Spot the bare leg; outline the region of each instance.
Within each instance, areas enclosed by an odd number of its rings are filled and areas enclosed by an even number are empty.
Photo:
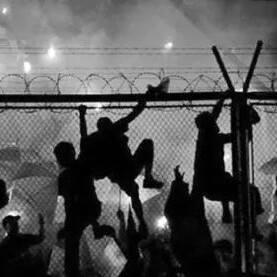
[[[133,158],[135,166],[134,173],[136,178],[139,175],[143,168],[145,169],[145,176],[146,178],[151,177],[153,164],[154,154],[154,145],[152,140],[150,139],[144,139],[140,144],[133,156]]]
[[[130,195],[135,214],[139,221],[139,227],[142,234],[146,236],[148,235],[148,230],[147,225],[145,221],[143,213],[143,209],[142,204],[140,200],[138,190],[137,185],[136,183],[135,189],[133,189]]]
[[[154,154],[154,146],[153,141],[149,139],[144,139],[137,149],[133,156],[134,168],[134,179],[138,176],[143,168],[145,169],[145,174],[144,187],[147,188],[153,188],[158,189],[162,188],[163,184],[163,183],[158,181],[153,178],[152,173]]]

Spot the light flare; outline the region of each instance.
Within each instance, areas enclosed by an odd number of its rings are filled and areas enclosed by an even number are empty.
[[[164,48],[167,50],[171,50],[172,49],[174,45],[173,42],[170,41],[170,42],[165,43]]]
[[[95,106],[95,110],[96,112],[100,112],[102,110],[103,106],[101,103],[96,103]]]
[[[2,14],[5,15],[8,13],[8,8],[7,7],[3,7],[2,10]]]
[[[161,216],[161,217],[157,219],[156,224],[157,228],[160,229],[166,229],[168,226],[168,221],[166,217],[165,216]]]
[[[48,50],[47,52],[48,56],[50,59],[54,59],[56,56],[56,51],[54,47],[52,45]]]
[[[32,67],[30,62],[26,61],[25,61],[23,65],[24,69],[24,73],[28,74],[29,73],[31,72]]]

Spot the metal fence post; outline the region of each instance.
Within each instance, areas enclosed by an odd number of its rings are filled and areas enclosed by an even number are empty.
[[[249,274],[253,272],[252,263],[253,263],[252,256],[252,233],[250,197],[249,168],[249,153],[247,127],[247,100],[246,95],[238,93],[232,98],[231,120],[233,139],[233,144],[232,148],[233,156],[233,175],[238,181],[238,197],[235,203],[235,231],[236,235],[235,239],[236,261],[237,268],[240,268],[242,272]]]

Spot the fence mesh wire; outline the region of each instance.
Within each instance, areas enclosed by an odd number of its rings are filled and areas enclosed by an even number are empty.
[[[1,177],[5,180],[10,192],[10,203],[1,212],[1,219],[6,215],[12,213],[20,214],[20,229],[22,233],[37,233],[39,228],[38,221],[38,213],[42,213],[46,222],[46,238],[42,245],[32,248],[31,252],[42,257],[50,276],[62,276],[64,269],[63,264],[64,244],[56,239],[57,231],[63,226],[64,218],[63,198],[57,196],[57,179],[58,171],[53,152],[54,146],[61,141],[72,141],[78,153],[80,136],[79,129],[79,116],[76,110],[63,111],[59,110],[41,110],[28,112],[20,110],[4,110],[0,115],[0,133],[1,139],[0,162]],[[192,185],[194,155],[197,130],[195,126],[194,119],[199,112],[210,108],[186,107],[188,108],[152,109],[147,109],[131,124],[128,133],[130,150],[134,151],[145,137],[153,139],[155,147],[154,168],[154,176],[165,183],[164,188],[160,191],[151,191],[141,188],[140,193],[146,220],[151,234],[167,236],[168,229],[162,220],[164,205],[168,195],[171,183],[174,177],[173,170],[175,166],[180,165],[180,169],[185,172],[185,181]],[[268,107],[256,106],[262,120],[254,129],[254,181],[261,191],[262,201],[265,212],[259,217],[257,223],[260,230],[264,230],[272,211],[273,176],[265,174],[259,170],[262,164],[276,156],[277,143],[275,135],[277,131],[277,117],[275,113],[269,113],[275,107]],[[87,276],[94,276],[96,270],[102,276],[118,276],[126,261],[115,242],[111,239],[95,240],[92,231],[88,228],[84,232],[80,247],[80,260],[82,272],[86,272]],[[119,206],[127,217],[130,200],[117,186],[106,179],[95,182],[97,194],[103,204],[100,222],[112,224],[118,233],[119,224],[116,214]],[[206,212],[207,217],[214,241],[225,238],[233,241],[234,237],[233,224],[222,224],[221,219],[222,212],[220,203],[205,200]],[[99,117],[106,116],[110,117],[113,121],[128,113],[129,109],[112,110],[108,109],[102,110],[100,106],[93,111],[89,110],[86,118],[89,132],[96,131],[96,122]],[[222,132],[230,132],[230,109],[225,107],[219,119],[219,125]],[[226,170],[231,172],[232,164],[231,145],[226,145],[225,150],[225,160]],[[21,156],[20,160],[16,160],[15,153],[10,149],[17,149]],[[33,170],[35,176],[26,178],[26,172]],[[141,174],[137,180],[140,185],[143,179]],[[35,165],[44,167],[36,171]],[[1,227],[1,239],[4,235],[4,231]]]

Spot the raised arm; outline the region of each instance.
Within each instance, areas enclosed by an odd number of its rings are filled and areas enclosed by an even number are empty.
[[[87,107],[85,105],[81,105],[80,107],[79,105],[79,112],[80,128],[80,133],[81,139],[87,137],[87,127],[85,115],[86,115],[86,111]]]
[[[217,120],[222,110],[223,104],[225,99],[223,98],[221,99],[217,102],[213,108],[212,113],[213,116],[215,120]]]
[[[125,131],[127,131],[128,127],[128,124],[134,120],[137,117],[141,114],[145,107],[147,101],[143,100],[139,102],[138,103],[128,115],[120,119],[114,123],[114,126],[124,130]]]
[[[24,234],[24,240],[26,244],[30,247],[33,245],[39,244],[40,243],[45,239],[45,235],[44,220],[42,214],[39,213],[38,216],[39,220],[38,221],[40,227],[39,228],[39,233],[38,235],[28,234]]]

